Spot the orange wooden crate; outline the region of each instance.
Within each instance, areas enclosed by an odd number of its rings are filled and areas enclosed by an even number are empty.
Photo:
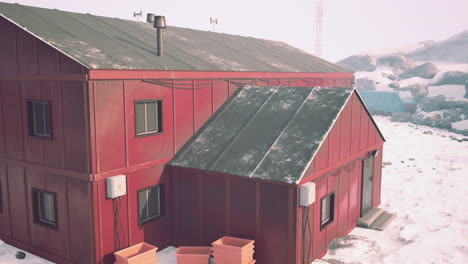
[[[156,255],[157,247],[147,243],[143,242],[138,244],[137,244],[121,250],[113,253],[116,258],[115,264],[157,264],[157,259]]]
[[[247,252],[253,249],[254,245],[254,240],[244,239],[226,236],[225,236],[221,238],[212,243],[214,247],[214,251],[216,251],[216,249],[220,249],[234,252],[238,252],[244,254],[244,252]]]
[[[210,259],[211,253],[211,247],[188,247],[182,246],[177,249],[176,254],[177,264],[208,264]]]

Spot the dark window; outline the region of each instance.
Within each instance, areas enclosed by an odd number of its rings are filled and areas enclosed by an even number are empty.
[[[33,202],[34,216],[35,222],[51,227],[56,228],[57,224],[56,217],[56,195],[53,193],[35,189],[33,189]]]
[[[48,138],[51,138],[50,105],[48,101],[30,101],[28,104],[29,119],[30,127],[30,134],[33,136]]]
[[[139,220],[140,224],[147,222],[160,216],[161,212],[160,203],[161,205],[160,198],[161,194],[160,185],[157,185],[152,187],[138,191],[138,210]]]
[[[138,137],[145,136],[154,135],[162,132],[162,100],[142,100],[140,101],[135,101],[135,120],[136,134]]]
[[[321,199],[321,229],[323,229],[331,223],[333,222],[334,218],[334,210],[335,204],[334,206],[335,199],[335,195],[336,194],[332,193]]]

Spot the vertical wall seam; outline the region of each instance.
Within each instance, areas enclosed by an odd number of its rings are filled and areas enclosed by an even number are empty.
[[[30,223],[29,218],[30,220],[30,209],[28,201],[29,201],[28,196],[27,179],[26,174],[26,170],[25,168],[21,168],[23,173],[22,174],[24,186],[23,186],[25,191],[26,197],[26,215],[28,222],[27,220],[28,243],[31,244],[31,238]],[[33,220],[34,219],[31,219],[31,223]],[[50,240],[49,238],[49,242],[50,244]],[[49,243],[49,247],[50,249],[50,245]]]
[[[65,124],[64,111],[63,104],[64,106],[63,99],[64,95],[63,90],[63,82],[61,81],[59,81],[60,101],[61,114],[62,124],[62,165],[63,169],[66,169],[67,164],[66,163],[65,152],[66,154],[66,148],[65,129]]]
[[[126,94],[126,82],[124,81],[122,81],[123,97],[123,114],[124,128],[125,154],[125,166],[129,167],[129,162],[128,143],[128,136],[127,117],[127,113]]]
[[[71,259],[71,243],[70,220],[70,215],[69,196],[69,180],[66,176],[65,178],[65,197],[66,203],[67,223],[67,227],[68,245],[68,258]]]

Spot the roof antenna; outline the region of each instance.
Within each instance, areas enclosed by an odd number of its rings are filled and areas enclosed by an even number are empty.
[[[210,17],[210,24],[212,24],[212,31],[215,32],[215,25],[219,24],[218,23],[218,18],[216,18]]]
[[[133,12],[133,17],[137,19],[138,22],[141,16],[142,18],[142,11],[141,10],[137,13],[138,12]]]

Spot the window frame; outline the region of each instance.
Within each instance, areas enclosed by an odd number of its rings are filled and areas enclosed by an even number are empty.
[[[163,132],[163,100],[161,99],[146,99],[142,100],[135,100],[134,103],[134,115],[135,133],[135,137],[138,138],[156,135],[162,134]],[[157,117],[156,115],[157,121],[157,130],[155,131],[148,132],[147,129],[147,123],[148,125],[146,106],[147,103],[156,103]],[[146,132],[142,133],[138,133],[137,120],[137,104],[141,104],[144,103],[145,105],[145,119],[144,117],[145,128]]]
[[[51,102],[46,100],[29,100],[28,103],[29,128],[30,136],[31,136],[44,139],[52,139],[52,119],[51,106]],[[43,108],[43,128],[45,132],[48,128],[48,134],[46,133],[41,133],[37,132],[36,120],[35,105],[37,104],[41,104]],[[45,111],[44,105],[47,105],[48,111]],[[48,125],[46,122],[46,115],[48,118]]]
[[[57,197],[56,193],[43,190],[35,188],[32,188],[32,199],[33,207],[34,223],[56,230],[58,229],[58,223],[57,202]],[[51,195],[53,198],[54,222],[53,223],[46,219],[44,221],[41,216],[41,200],[40,198],[41,194],[44,194]]]
[[[321,198],[320,205],[320,228],[321,232],[323,230],[333,223],[335,218],[335,192],[332,192]],[[323,203],[325,199],[330,199],[330,201],[329,206],[330,204],[329,213],[329,217],[324,222],[323,217]]]
[[[162,216],[162,214],[163,216],[161,204],[162,205],[161,199],[162,195],[161,194],[163,189],[161,184],[157,184],[159,185],[154,185],[149,187],[138,190],[137,191],[137,212],[138,222],[140,226],[152,221]],[[148,207],[149,202],[148,197],[149,199],[149,190],[154,189],[152,188],[157,188],[158,192],[158,198],[157,196],[158,206],[158,214],[153,216],[149,217],[149,205]],[[141,191],[142,192],[146,192],[146,203],[148,217],[146,219],[142,220],[140,214],[140,199],[139,201]]]

